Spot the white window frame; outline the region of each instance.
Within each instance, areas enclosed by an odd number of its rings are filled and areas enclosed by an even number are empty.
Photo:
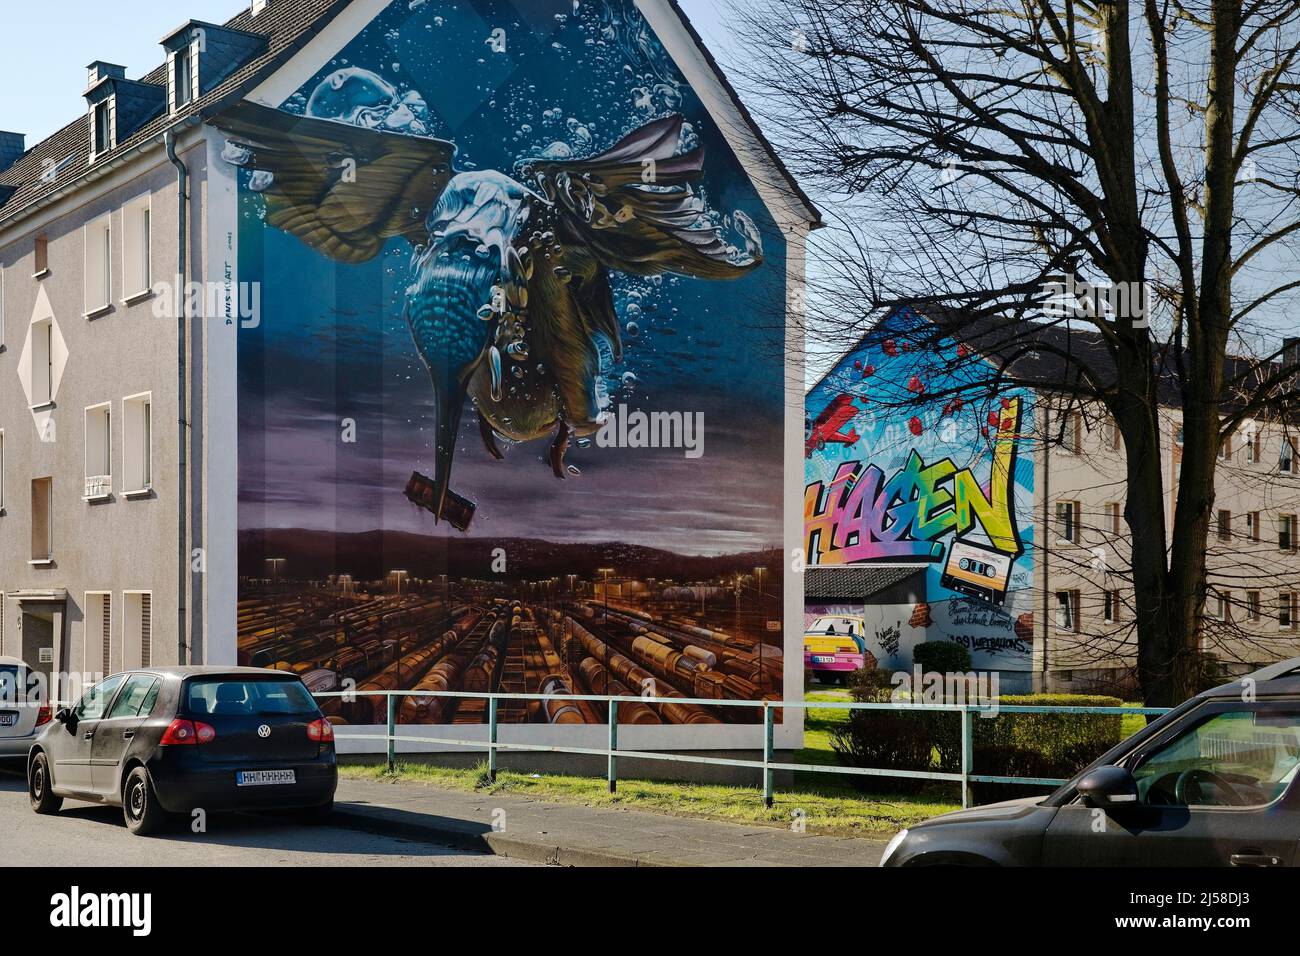
[[[89,112],[90,142],[89,147],[90,161],[94,162],[97,157],[111,151],[116,145],[115,115],[116,111],[115,95],[110,95],[90,107]],[[99,125],[101,108],[106,126],[103,139],[106,147],[102,150],[98,149],[99,141]]]
[[[1296,615],[1297,608],[1296,595],[1294,591],[1280,591],[1278,603],[1278,626],[1280,630],[1291,631],[1295,630],[1297,626]],[[1289,620],[1284,624],[1281,618],[1284,610]]]
[[[1059,499],[1057,503],[1056,522],[1056,533],[1058,542],[1076,544],[1080,543],[1082,538],[1081,520],[1082,516],[1082,505],[1078,500],[1068,499]],[[1069,536],[1062,535],[1060,509],[1063,505],[1068,506],[1069,516]]]
[[[1075,633],[1079,632],[1079,591],[1069,589],[1056,592],[1055,615],[1056,630],[1062,632]],[[1062,604],[1060,599],[1063,595],[1067,598],[1066,603]],[[1062,614],[1063,610],[1068,619],[1062,622]]]
[[[150,607],[150,647],[151,651],[149,666],[155,666],[152,656],[152,632],[153,628],[152,607],[153,591],[148,589],[125,589],[122,593],[121,629],[122,637],[121,641],[123,670],[136,669],[146,666],[143,660],[143,597],[148,595]],[[138,599],[138,603],[131,600]]]
[[[84,317],[89,319],[103,314],[112,308],[112,214],[107,213],[87,223],[83,228],[84,256]]]
[[[153,473],[152,448],[153,417],[152,412],[152,393],[147,391],[126,396],[122,400],[123,495],[128,498],[147,496],[151,492]],[[136,409],[142,405],[148,407],[148,415],[143,419],[146,431],[143,463],[135,459],[140,451],[136,447],[138,436],[133,438],[131,430],[138,419]]]
[[[122,210],[123,226],[122,257],[122,269],[123,305],[130,305],[150,295],[152,291],[152,229],[151,194],[146,194],[124,205]]]
[[[1246,612],[1247,620],[1253,623],[1259,623],[1262,613],[1262,593],[1258,590],[1247,590],[1246,595]]]
[[[1284,435],[1281,440],[1278,469],[1280,474],[1295,475],[1296,447],[1294,439],[1288,435]]]
[[[54,323],[52,317],[45,317],[32,322],[30,327],[31,345],[28,355],[29,369],[33,400],[30,409],[35,410],[43,409],[53,404],[53,335]]]
[[[82,670],[88,681],[95,682],[94,675],[98,674],[100,680],[114,672],[113,663],[113,607],[112,592],[107,590],[91,590],[84,593],[83,614]],[[93,617],[91,613],[92,598],[106,600],[108,607],[108,646],[104,647],[104,608],[101,602]],[[92,628],[95,635],[93,648],[99,652],[92,659]],[[104,659],[106,652],[108,657],[108,670],[104,671]]]
[[[1278,551],[1293,552],[1297,550],[1297,520],[1295,514],[1283,514],[1278,516]],[[1286,542],[1284,545],[1282,537],[1284,529],[1287,536]]]
[[[1103,619],[1105,623],[1118,623],[1119,619],[1119,610],[1120,598],[1118,590],[1111,589],[1103,590]]]
[[[105,500],[112,496],[112,401],[88,406],[84,409],[85,481],[83,500],[89,502]],[[97,439],[95,432],[101,432]]]
[[[38,478],[33,478],[29,486],[34,495],[36,482],[45,482],[48,489],[46,503],[46,533],[47,539],[44,556],[38,557],[33,553],[27,564],[34,566],[46,566],[54,563],[54,526],[53,480],[52,476],[43,476]],[[35,545],[35,523],[36,511],[33,500],[33,505],[31,514],[32,522],[31,526],[32,538],[31,544]]]

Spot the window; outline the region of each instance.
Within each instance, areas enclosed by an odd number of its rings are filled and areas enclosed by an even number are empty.
[[[1102,436],[1104,447],[1108,450],[1116,451],[1120,450],[1122,443],[1120,431],[1114,419],[1107,416],[1102,425]]]
[[[1067,452],[1078,455],[1081,451],[1082,432],[1080,415],[1074,410],[1066,410],[1061,413],[1058,425],[1058,442]]]
[[[125,494],[141,493],[151,489],[151,393],[145,393],[141,395],[127,397],[123,401],[123,427],[124,431],[123,452],[124,464],[122,482]]]
[[[1247,431],[1244,447],[1246,455],[1246,461],[1249,463],[1257,463],[1260,459],[1260,436],[1253,426]]]
[[[126,676],[119,674],[102,681],[94,686],[84,694],[74,709],[74,714],[78,721],[87,720],[95,720],[101,718],[112,699],[115,692]]]
[[[1234,436],[1231,434],[1222,438],[1218,450],[1218,459],[1222,461],[1232,461],[1232,444]]]
[[[89,500],[103,498],[109,495],[112,489],[111,468],[111,402],[89,407],[85,410],[85,484],[84,497]]]
[[[1279,550],[1289,551],[1296,549],[1295,525],[1296,519],[1294,515],[1283,515],[1279,517],[1278,544]]]
[[[1261,592],[1257,591],[1246,591],[1246,597],[1247,619],[1252,622],[1259,622],[1261,615]]]
[[[1077,631],[1079,591],[1057,591],[1056,596],[1056,626],[1058,630],[1069,631]]]
[[[1284,436],[1281,445],[1279,461],[1279,472],[1287,474],[1293,474],[1295,470],[1296,447],[1295,443],[1295,439],[1289,436]]]
[[[1217,527],[1218,539],[1221,541],[1229,541],[1232,537],[1232,514],[1230,510],[1226,509],[1219,509],[1217,515]]]
[[[1289,705],[1225,711],[1210,715],[1192,728],[1143,756],[1133,772],[1141,803],[1150,805],[1235,807],[1268,805],[1280,797],[1294,780],[1300,760],[1300,711]]]
[[[29,377],[31,384],[32,408],[40,408],[50,404],[53,398],[53,321],[50,317],[34,321],[31,326],[31,347],[29,353]]]
[[[111,304],[111,216],[106,215],[85,226],[85,314],[90,317],[103,311]]]
[[[111,640],[112,622],[112,598],[109,592],[87,592],[84,605],[83,670],[90,675],[97,674],[101,676],[112,673],[121,668],[114,665],[114,648]]]
[[[157,697],[160,683],[158,679],[149,675],[135,674],[128,678],[106,716],[107,719],[147,716],[152,709]]]
[[[1214,620],[1226,623],[1231,620],[1231,596],[1230,592],[1222,591],[1216,591],[1213,596],[1213,610],[1212,612]]]
[[[1104,593],[1104,619],[1106,623],[1117,623],[1120,619],[1120,592],[1117,590],[1106,590]]]
[[[129,591],[123,594],[123,636],[124,664],[125,668],[151,667],[152,661],[151,592]]]
[[[1260,542],[1260,512],[1251,512],[1246,514],[1247,536],[1250,542]]]
[[[49,273],[48,256],[48,238],[43,235],[36,238],[34,244],[34,267],[33,278],[41,278]]]
[[[1119,502],[1108,502],[1105,507],[1108,525],[1112,535],[1118,536],[1121,532],[1121,508]]]
[[[45,477],[31,480],[31,563],[49,563],[52,559],[53,551],[52,504],[52,478]]]
[[[128,302],[149,292],[152,284],[150,259],[151,239],[151,213],[149,196],[145,197],[125,206],[123,213],[123,287],[124,297]]]
[[[108,152],[112,147],[111,110],[109,99],[105,99],[94,106],[93,113],[93,152],[95,156]]]
[[[1056,507],[1057,531],[1058,538],[1063,541],[1075,542],[1079,540],[1081,505],[1076,501],[1058,501]]]
[[[1178,447],[1183,447],[1184,443],[1184,429],[1182,425],[1175,426],[1174,435],[1174,445]]]
[[[1294,629],[1296,625],[1296,596],[1294,592],[1283,591],[1279,593],[1278,612],[1279,627],[1283,629]]]
[[[186,46],[176,51],[173,61],[173,82],[175,93],[175,107],[179,108],[191,102],[194,97],[193,93],[194,87],[192,69],[193,59],[191,46]]]
[[[307,715],[317,712],[317,705],[303,684],[298,680],[254,678],[246,680],[197,678],[189,680],[185,686],[185,713],[190,716],[279,714],[288,715]]]

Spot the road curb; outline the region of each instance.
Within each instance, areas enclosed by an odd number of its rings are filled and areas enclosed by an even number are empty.
[[[575,867],[621,867],[695,865],[686,862],[652,861],[641,856],[602,849],[558,845],[551,841],[524,838],[484,828],[480,825],[447,818],[416,822],[394,818],[383,808],[363,808],[337,804],[329,824],[384,836],[441,844],[463,850],[488,853],[503,857],[551,865]]]

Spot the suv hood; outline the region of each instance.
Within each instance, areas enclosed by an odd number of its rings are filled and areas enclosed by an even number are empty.
[[[1014,819],[1037,807],[1047,799],[1046,795],[1010,800],[952,812],[931,818],[913,825],[910,829],[919,829],[938,824]]]

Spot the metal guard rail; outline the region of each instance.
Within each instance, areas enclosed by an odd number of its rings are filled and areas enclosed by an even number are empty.
[[[387,750],[386,765],[390,771],[395,767],[398,741],[487,750],[489,779],[496,781],[498,751],[543,752],[606,756],[608,791],[616,793],[618,759],[625,758],[752,768],[762,771],[764,804],[771,808],[774,798],[773,775],[776,770],[863,776],[881,776],[961,783],[962,807],[971,805],[971,783],[1014,784],[1055,787],[1068,782],[1063,778],[1000,776],[973,773],[973,715],[992,710],[991,720],[1004,713],[1123,715],[1162,715],[1170,708],[1137,707],[1000,705],[978,704],[900,704],[880,702],[785,701],[727,700],[675,697],[534,694],[416,690],[350,690],[313,693],[314,698],[386,697],[386,734]],[[912,712],[960,712],[962,748],[960,772],[917,771],[776,762],[774,758],[775,710],[880,710]],[[618,750],[617,708],[620,700],[650,705],[661,703],[761,708],[763,712],[763,760],[751,760],[639,750]],[[498,741],[498,701],[505,700],[549,701],[560,699],[605,703],[608,710],[606,748],[549,745]],[[397,702],[408,697],[434,697],[488,700],[488,741],[397,734]],[[336,733],[335,738],[373,741],[379,735]]]

